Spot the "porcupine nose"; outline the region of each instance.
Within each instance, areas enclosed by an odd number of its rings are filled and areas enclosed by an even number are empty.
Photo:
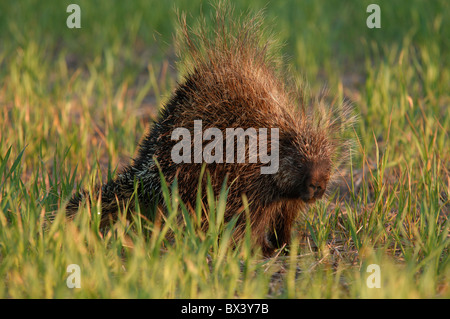
[[[309,186],[309,192],[311,196],[311,197],[315,198],[317,197],[321,197],[324,191],[323,187],[321,184],[317,183],[315,184],[311,183]]]

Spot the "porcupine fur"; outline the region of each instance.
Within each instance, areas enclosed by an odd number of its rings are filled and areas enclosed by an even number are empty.
[[[158,205],[160,212],[164,213],[165,207],[161,190],[160,172],[155,160],[159,163],[161,171],[169,185],[177,179],[180,198],[192,210],[196,206],[197,188],[203,163],[174,163],[170,152],[178,141],[170,139],[174,128],[187,128],[193,136],[194,120],[202,120],[202,129],[218,128],[224,132],[226,128],[279,128],[279,168],[275,174],[261,174],[261,163],[216,163],[206,164],[206,171],[210,174],[213,190],[218,196],[225,178],[229,189],[224,220],[229,221],[239,213],[234,233],[234,240],[239,241],[245,232],[246,216],[243,212],[242,195],[246,196],[249,204],[251,235],[254,245],[261,247],[264,255],[270,256],[275,248],[290,242],[292,227],[299,213],[324,195],[347,153],[347,142],[342,137],[342,133],[350,127],[352,122],[351,111],[346,103],[331,105],[320,99],[309,98],[305,84],[294,80],[282,63],[282,59],[277,53],[278,47],[264,30],[261,13],[234,20],[230,11],[217,9],[214,32],[208,32],[204,24],[197,31],[188,27],[184,15],[180,20],[179,43],[180,69],[184,69],[184,75],[150,131],[141,140],[137,154],[132,163],[123,169],[114,179],[94,190],[95,201],[101,195],[102,226],[117,218],[117,211],[127,206],[129,213],[133,213],[135,201],[131,199],[137,182],[137,195],[141,211],[145,212]],[[67,206],[67,212],[70,217],[75,216],[82,201],[93,202],[87,191],[83,190],[72,198]],[[204,211],[202,226],[208,228],[208,212]],[[271,146],[269,138],[266,145],[270,153]],[[205,191],[201,195],[207,207]]]

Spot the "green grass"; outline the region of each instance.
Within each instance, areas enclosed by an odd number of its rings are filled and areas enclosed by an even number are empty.
[[[399,298],[450,298],[449,228],[450,194],[450,43],[449,12],[445,1],[380,1],[382,29],[369,29],[365,26],[367,1],[293,1],[281,4],[263,1],[240,1],[235,11],[265,8],[267,22],[285,44],[286,61],[298,74],[307,78],[313,92],[318,93],[325,84],[340,98],[351,100],[359,116],[351,165],[344,171],[333,196],[302,213],[295,230],[293,245],[273,259],[264,259],[250,250],[248,238],[234,250],[229,246],[232,227],[221,220],[227,193],[208,197],[213,227],[203,232],[176,197],[177,185],[167,185],[166,195],[171,211],[163,228],[139,216],[128,225],[122,216],[109,232],[99,233],[97,207],[85,211],[72,224],[64,221],[64,204],[79,185],[90,187],[111,176],[132,157],[141,136],[180,78],[175,63],[173,41],[176,19],[172,4],[164,1],[115,1],[78,1],[82,11],[82,29],[69,29],[65,26],[67,1],[5,1],[0,5],[0,297],[5,298]],[[181,1],[175,6],[189,13],[188,22],[194,23],[201,10],[208,12],[212,7],[199,1]],[[81,271],[81,289],[69,289],[66,284],[69,264],[79,264]],[[382,288],[367,288],[369,264],[380,265]],[[184,227],[178,227],[174,222],[175,214],[184,214]],[[56,221],[46,228],[46,216],[57,213]],[[172,240],[163,235],[172,233]]]

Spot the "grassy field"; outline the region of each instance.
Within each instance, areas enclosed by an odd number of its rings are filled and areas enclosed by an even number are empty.
[[[229,249],[228,240],[232,230],[221,218],[226,201],[224,195],[209,202],[215,223],[204,233],[187,217],[184,231],[173,224],[173,215],[184,210],[175,197],[168,199],[172,213],[162,229],[137,216],[130,225],[122,218],[107,234],[99,232],[97,208],[87,211],[71,224],[64,221],[64,206],[78,186],[90,187],[111,176],[132,157],[141,136],[170,95],[181,75],[177,70],[173,37],[176,24],[175,7],[188,13],[188,22],[194,23],[202,10],[207,16],[212,6],[197,0],[184,1],[72,1],[26,0],[0,2],[0,298],[450,298],[449,222],[450,202],[450,12],[447,1],[378,1],[381,8],[381,29],[369,29],[366,25],[368,1],[239,1],[234,11],[265,9],[266,21],[284,44],[286,63],[309,81],[312,92],[319,93],[325,85],[339,98],[350,100],[359,116],[355,127],[353,156],[333,195],[302,213],[295,230],[293,245],[273,259],[264,259],[250,250],[248,239],[236,250]],[[73,2],[81,6],[81,29],[66,28],[67,6]],[[70,274],[66,268],[73,263],[80,266],[81,288],[68,288],[66,280]],[[376,274],[380,275],[380,288],[372,288],[366,283]],[[48,229],[43,226],[50,212],[58,216]],[[175,243],[168,244],[163,235],[172,228]],[[372,264],[379,265],[379,272],[367,272]]]

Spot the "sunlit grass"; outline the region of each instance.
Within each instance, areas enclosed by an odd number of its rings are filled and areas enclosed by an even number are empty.
[[[340,98],[350,99],[360,117],[355,129],[352,159],[329,198],[302,213],[294,232],[292,246],[283,248],[275,258],[263,259],[258,252],[251,250],[249,237],[233,250],[231,244],[232,224],[223,223],[223,211],[226,204],[226,188],[215,199],[210,189],[207,194],[212,228],[202,230],[177,196],[177,185],[165,185],[165,197],[170,213],[162,226],[136,214],[129,223],[123,215],[108,231],[99,231],[98,206],[84,207],[72,223],[64,219],[64,205],[78,187],[93,189],[95,184],[112,177],[134,154],[138,141],[170,94],[180,77],[176,68],[172,39],[176,18],[171,4],[164,2],[101,2],[79,1],[82,12],[82,30],[69,30],[65,26],[67,4],[39,1],[3,2],[0,8],[0,298],[375,298],[450,298],[449,227],[450,195],[449,28],[444,28],[444,22],[450,19],[445,1],[417,1],[401,4],[382,3],[382,29],[368,30],[365,25],[367,1],[350,4],[339,1],[294,2],[287,4],[268,3],[266,7],[267,19],[284,42],[287,63],[308,79],[312,91],[319,93],[325,84]],[[66,284],[69,264],[79,264],[81,269],[81,288],[69,289]],[[366,283],[370,263],[380,265],[382,288],[369,288]],[[193,22],[200,11],[200,1],[179,2],[178,7],[193,14],[187,19]],[[263,0],[250,4],[244,1],[237,4],[236,10],[260,9],[266,4]],[[47,221],[50,215],[57,216],[52,224]],[[181,225],[176,217],[182,214]],[[205,3],[203,10],[211,10]]]

